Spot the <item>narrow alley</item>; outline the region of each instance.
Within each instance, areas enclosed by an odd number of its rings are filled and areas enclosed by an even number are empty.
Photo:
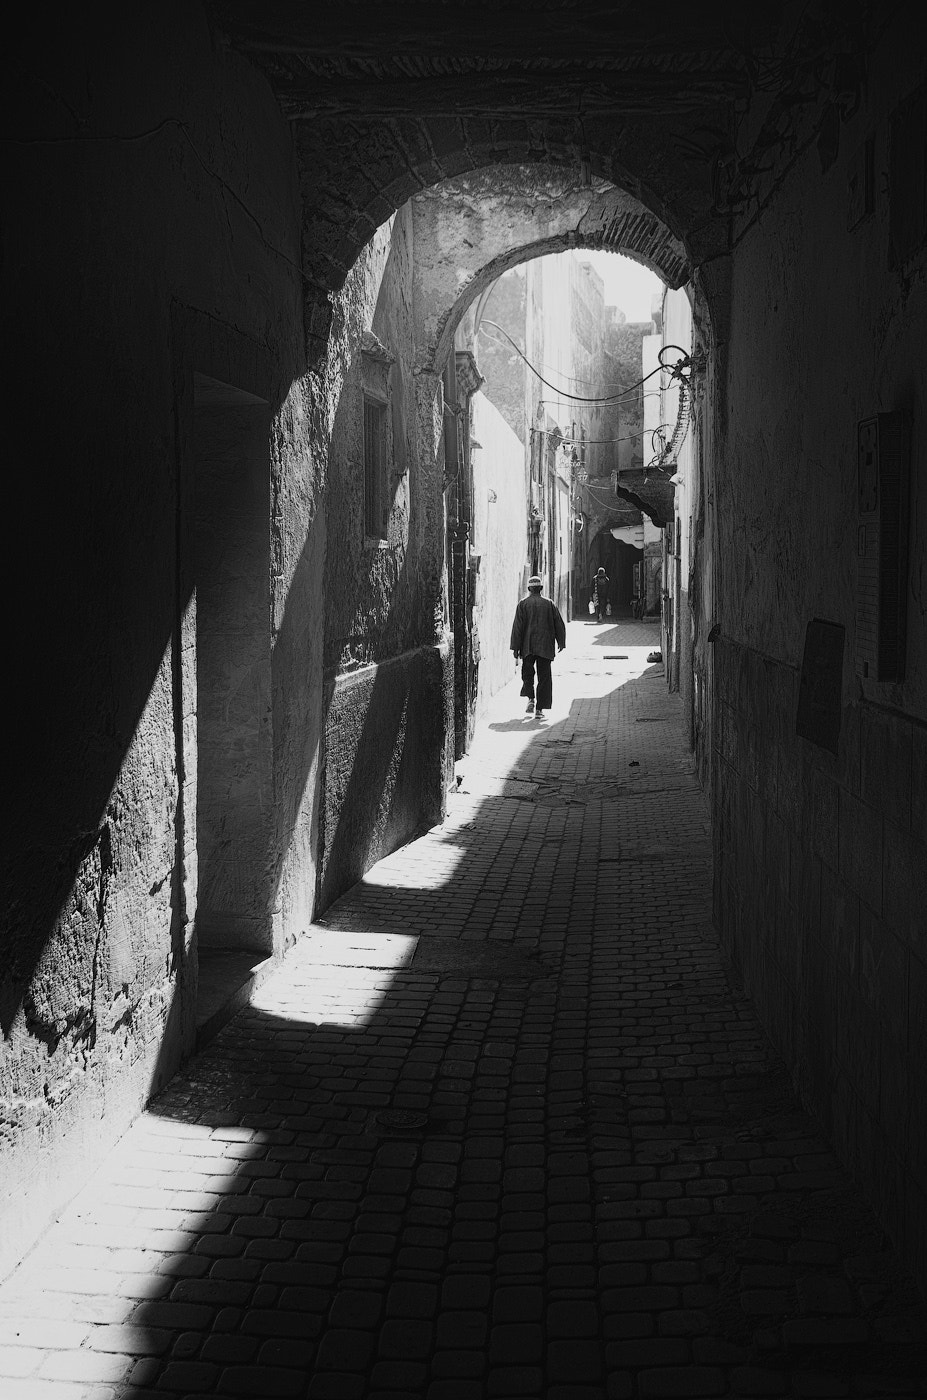
[[[89,1184],[0,1290],[0,1393],[9,1400],[143,1400],[167,1394],[346,1400],[647,1400],[672,1397],[912,1397],[927,1394],[927,1325],[913,1285],[797,1099],[724,962],[712,926],[712,865],[707,806],[684,738],[681,703],[648,655],[660,642],[654,623],[570,624],[567,650],[554,665],[554,707],[546,723],[526,715],[514,681],[497,696],[464,762],[444,822],[379,862],[311,927],[253,999],[147,1108]]]

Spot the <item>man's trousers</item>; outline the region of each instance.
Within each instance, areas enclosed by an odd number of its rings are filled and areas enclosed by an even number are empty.
[[[522,683],[521,696],[536,700],[536,708],[541,711],[550,709],[552,702],[552,673],[550,660],[541,656],[525,655],[522,661]],[[535,698],[535,667],[537,671],[537,693]]]

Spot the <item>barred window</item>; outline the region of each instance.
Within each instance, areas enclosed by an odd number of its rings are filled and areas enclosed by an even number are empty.
[[[386,405],[365,395],[364,400],[364,513],[365,535],[372,539],[383,539],[386,534],[384,473]]]

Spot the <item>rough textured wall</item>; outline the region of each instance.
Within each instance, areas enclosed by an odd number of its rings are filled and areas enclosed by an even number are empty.
[[[55,35],[23,36],[24,58],[11,80],[31,138],[7,151],[19,214],[3,223],[7,332],[19,349],[8,377],[7,441],[20,463],[7,502],[19,525],[7,543],[13,586],[8,613],[19,717],[9,810],[17,814],[12,840],[5,844],[0,1060],[2,1215],[0,1250],[7,1265],[190,1045],[195,978],[195,661],[190,622],[197,561],[189,554],[193,375],[197,371],[264,397],[274,415],[276,499],[306,473],[305,429],[285,426],[306,407],[299,381],[302,328],[295,185],[289,136],[263,80],[229,50],[216,50],[197,11],[174,10],[171,15],[80,16],[79,31],[58,15]],[[313,646],[310,621],[290,653],[294,668],[305,677]],[[288,525],[285,556],[303,550],[306,530]],[[31,80],[33,43],[43,52],[42,78]],[[41,500],[34,495],[35,466],[41,462]],[[295,746],[313,747],[304,731]]]
[[[872,55],[867,87],[858,108],[842,122],[834,161],[820,143],[806,150],[756,223],[745,233],[733,259],[726,379],[711,391],[722,416],[716,483],[719,537],[716,555],[719,721],[716,748],[718,835],[718,910],[723,934],[778,1045],[844,1156],[866,1185],[896,1241],[927,1277],[927,1117],[923,1111],[927,1001],[927,483],[923,362],[927,351],[927,250],[922,242],[904,260],[892,255],[889,210],[890,122],[895,105],[923,80],[922,57],[900,25],[892,27]],[[906,678],[901,684],[861,680],[855,672],[857,577],[857,422],[879,411],[904,410],[912,430]],[[795,734],[799,679],[807,623],[815,617],[845,627],[836,754]],[[851,228],[849,196],[861,149],[874,139],[874,210]]]
[[[444,709],[443,698],[444,670],[448,663],[448,650],[434,647],[417,650],[338,678],[327,714],[320,879],[320,902],[322,909],[357,881],[376,861],[440,818],[445,782],[443,744]]]
[[[350,352],[339,396],[331,443],[327,520],[328,542],[325,576],[326,614],[326,671],[330,676],[434,642],[433,598],[440,585],[433,533],[436,521],[434,462],[420,459],[413,354],[412,296],[413,254],[411,221],[408,205],[380,229],[362,255],[345,288],[344,311]],[[385,528],[381,539],[365,531],[364,398],[385,405],[379,489]]]
[[[325,724],[320,893],[323,906],[355,881],[366,868],[440,813],[443,788],[440,761],[443,707],[440,646],[446,646],[443,613],[443,459],[436,450],[435,407],[441,404],[436,377],[414,373],[413,280],[414,263],[411,210],[405,205],[369,242],[349,277],[341,299],[345,355],[331,442],[325,577]],[[365,519],[364,401],[383,406],[378,534],[371,534]]]
[[[473,500],[471,550],[480,556],[480,567],[474,581],[474,647],[479,649],[479,669],[476,710],[479,717],[491,697],[515,675],[512,653],[509,648],[512,621],[526,575],[525,540],[525,448],[496,407],[481,391],[471,399],[472,436],[480,445],[473,455]]]
[[[229,404],[195,409],[196,518],[194,523],[196,651],[197,867],[197,945],[236,946],[272,951],[272,934],[266,875],[271,862],[272,794],[269,593],[269,425],[266,407]]]
[[[696,627],[701,620],[693,611],[691,594],[697,592],[699,543],[698,516],[702,507],[697,450],[697,422],[691,421],[672,461],[667,463],[663,473],[679,477],[674,486],[673,518],[674,526],[674,545],[673,576],[667,578],[665,586],[673,593],[673,624],[666,664],[671,685],[679,690],[691,743],[693,738],[694,686],[693,651]],[[664,346],[677,346],[662,358],[671,365],[680,357],[679,351],[692,351],[692,313],[686,289],[664,292],[662,321]],[[670,442],[676,430],[680,410],[681,392],[679,382],[662,373],[657,380],[662,386],[660,408],[663,442]],[[652,449],[648,442],[648,458]],[[702,627],[702,636],[709,629]]]
[[[681,242],[633,196],[600,180],[588,189],[573,169],[540,164],[495,165],[435,185],[412,201],[415,219],[417,260],[416,325],[423,364],[439,368],[451,346],[454,332],[468,304],[503,273],[524,260],[573,247],[607,247],[616,252],[628,251],[676,287],[684,280],[686,261]]]
[[[622,388],[637,385],[642,376],[642,342],[651,329],[651,322],[628,322],[623,311],[616,307],[608,307],[609,322],[606,329],[606,354],[608,358],[610,385]],[[639,472],[650,457],[649,435],[644,435],[644,394],[653,390],[653,382],[639,385],[635,394],[627,394],[622,397],[617,413],[616,436],[620,440],[613,445],[610,464],[620,472]]]
[[[526,265],[526,354],[529,362],[547,382],[531,371],[526,380],[525,416],[530,425],[529,484],[532,527],[539,527],[530,548],[529,570],[544,576],[547,594],[567,617],[570,611],[571,573],[571,549],[568,490],[562,491],[561,475],[571,478],[573,450],[581,462],[585,449],[569,445],[577,439],[596,435],[591,407],[565,395],[580,392],[585,386],[574,381],[588,379],[593,372],[601,372],[602,364],[594,362],[578,331],[573,282],[575,273],[581,282],[582,274],[567,257],[557,256],[536,258]]]
[[[570,288],[570,337],[572,356],[571,380],[564,384],[573,394],[589,398],[604,397],[637,380],[640,376],[635,371],[626,380],[616,376],[614,364],[608,352],[611,308],[605,307],[603,282],[591,265],[575,255],[561,258],[566,262]],[[576,423],[573,436],[580,463],[586,467],[590,480],[607,479],[615,466],[621,409],[625,403],[598,404],[574,400],[564,402],[558,415],[562,421]]]
[[[482,391],[496,406],[511,429],[524,445],[527,441],[527,426],[524,416],[526,365],[511,343],[500,336],[494,327],[487,326],[474,349],[485,381]],[[498,279],[474,305],[482,308],[482,317],[503,328],[519,348],[524,352],[525,330],[525,291],[526,281],[523,268],[511,270]]]

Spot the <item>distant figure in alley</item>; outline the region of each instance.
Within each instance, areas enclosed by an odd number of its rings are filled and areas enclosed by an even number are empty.
[[[600,566],[593,580],[590,592],[592,601],[598,622],[603,622],[608,614],[610,580],[607,575],[604,567]]]
[[[565,649],[566,631],[563,619],[555,604],[542,596],[542,578],[533,574],[528,580],[528,594],[517,604],[512,630],[510,646],[517,660],[522,660],[522,682],[521,695],[528,698],[527,713],[542,719],[552,703],[552,680],[551,663],[557,652]],[[537,674],[537,692],[535,696],[535,669]]]

